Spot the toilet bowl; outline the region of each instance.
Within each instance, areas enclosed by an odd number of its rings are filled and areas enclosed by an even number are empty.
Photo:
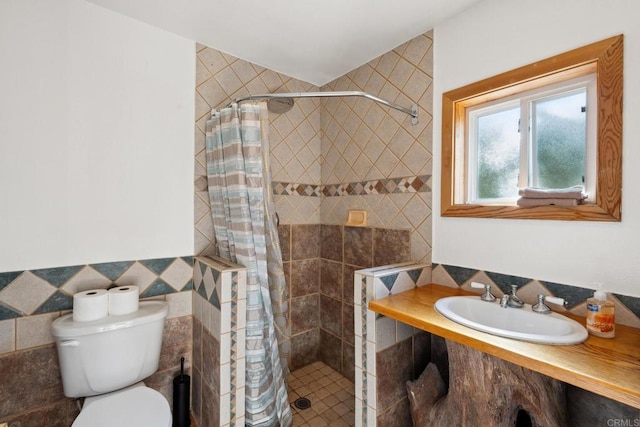
[[[93,397],[86,398],[80,414],[75,420],[71,427],[170,427],[172,423],[172,418],[168,402],[160,393],[147,387],[141,382],[125,389]]]

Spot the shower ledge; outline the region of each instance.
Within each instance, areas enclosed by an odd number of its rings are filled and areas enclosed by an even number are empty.
[[[607,339],[590,336],[583,344],[560,346],[530,343],[492,335],[471,329],[456,323],[437,313],[434,307],[436,301],[441,298],[460,295],[476,295],[465,291],[433,284],[369,302],[369,309],[396,320],[532,370],[603,396],[640,409],[640,329],[620,325],[616,325],[616,338]],[[579,316],[567,315],[583,324],[585,320]]]

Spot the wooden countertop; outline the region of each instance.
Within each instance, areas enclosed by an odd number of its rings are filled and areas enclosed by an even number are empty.
[[[475,295],[468,292],[438,285],[432,284],[370,302],[369,309],[373,311],[431,333],[446,338],[573,385],[640,409],[640,329],[616,325],[616,338],[607,339],[590,336],[583,344],[558,346],[529,343],[495,336],[465,327],[448,319],[436,312],[434,305],[437,300],[444,297],[458,295]],[[570,315],[570,316],[584,325],[584,318]]]

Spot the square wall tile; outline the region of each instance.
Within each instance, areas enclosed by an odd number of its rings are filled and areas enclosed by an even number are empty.
[[[16,319],[17,325],[17,329],[16,333],[17,341],[17,350],[20,350],[44,345],[54,343],[55,339],[51,332],[51,325],[54,320],[60,316],[58,312],[20,318]]]
[[[323,258],[321,261],[321,293],[325,295],[338,300],[342,300],[343,296],[343,265],[342,263],[330,261]]]
[[[377,228],[374,231],[374,248],[373,265],[378,266],[410,261],[411,255],[411,234],[410,230],[397,230]]]
[[[377,364],[376,375],[378,395],[377,409],[380,411],[388,408],[393,404],[406,396],[406,390],[405,386],[406,382],[413,379],[412,352],[412,344],[410,340],[406,340],[377,353]],[[398,363],[398,361],[405,361],[408,363]]]
[[[182,292],[176,293],[166,295],[166,300],[169,305],[169,312],[167,318],[172,318],[186,316],[193,314],[193,293],[190,291],[186,291]]]
[[[290,284],[291,288],[291,297],[298,297],[320,292],[320,258],[316,258],[312,259],[293,261],[291,264],[291,280]]]
[[[6,320],[0,321],[0,354],[15,351],[16,331],[16,321],[13,319]]]
[[[291,333],[294,335],[316,328],[320,327],[320,298],[318,294],[313,294],[291,299],[291,309],[290,313],[291,319]]]
[[[56,292],[56,288],[29,271],[25,271],[0,292],[0,301],[11,307],[12,307],[25,314],[31,314],[52,295]]]
[[[291,231],[291,251],[293,260],[299,260],[320,257],[321,251],[321,226],[318,224],[307,225],[303,224],[301,225],[293,225]]]
[[[365,268],[373,266],[373,229],[369,228],[353,227],[345,227],[344,243],[344,263]]]
[[[342,226],[334,225],[327,225],[323,224],[321,227],[321,258],[341,262],[343,259],[343,243],[344,239]]]
[[[390,318],[382,316],[376,319],[376,351],[380,351],[385,349],[391,346],[396,344],[396,321]]]
[[[321,295],[320,300],[320,310],[321,328],[338,337],[342,337],[342,302],[324,295]]]
[[[291,341],[291,370],[295,370],[301,368],[319,360],[320,332],[318,328],[306,332],[292,336]]]

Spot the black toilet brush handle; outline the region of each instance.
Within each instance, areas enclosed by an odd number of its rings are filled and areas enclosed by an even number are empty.
[[[184,356],[181,359],[181,365],[180,374],[174,378],[173,385],[173,427],[190,427],[190,377],[184,373]]]

